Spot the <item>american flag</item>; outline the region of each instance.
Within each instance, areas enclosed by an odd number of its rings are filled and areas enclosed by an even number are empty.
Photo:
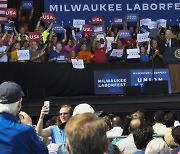
[[[7,17],[5,17],[5,10],[7,7],[7,0],[0,0],[0,24],[4,24],[7,20]]]

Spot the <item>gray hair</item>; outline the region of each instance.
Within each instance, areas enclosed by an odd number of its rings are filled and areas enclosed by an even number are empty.
[[[17,102],[9,104],[0,104],[0,113],[5,112],[11,114],[12,114],[17,110],[18,106],[18,105],[20,101]]]

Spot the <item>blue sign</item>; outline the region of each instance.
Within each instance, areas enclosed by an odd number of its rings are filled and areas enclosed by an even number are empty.
[[[178,26],[180,22],[180,18],[179,14],[180,8],[179,0],[140,0],[136,1],[132,0],[110,0],[112,1],[104,0],[87,0],[83,1],[75,0],[44,0],[44,12],[50,12],[54,13],[55,17],[56,17],[57,23],[62,24],[62,22],[65,27],[72,27],[72,23],[73,19],[85,19],[88,25],[90,20],[91,22],[91,17],[94,16],[102,16],[105,22],[106,26],[109,26],[111,22],[112,22],[114,17],[117,17],[117,14],[120,14],[122,18],[125,18],[127,14],[138,14],[139,19],[143,19],[148,18],[152,19],[154,21],[158,19],[167,19],[167,24],[173,26],[177,25]]]
[[[25,1],[23,0],[22,3],[22,9],[28,10],[29,8],[31,10],[33,7],[33,1],[27,1],[29,0]]]
[[[137,22],[138,20],[138,14],[127,14],[126,17],[126,21],[129,22]]]
[[[131,35],[129,30],[119,30],[119,34],[120,32],[119,37],[120,39],[129,38],[131,38]]]
[[[92,29],[92,33],[95,34],[101,34],[105,33],[105,26],[103,25],[96,25],[98,26],[93,26]]]
[[[5,33],[6,31],[10,34],[13,32],[14,26],[12,23],[5,23],[4,25],[4,29]]]
[[[94,93],[97,94],[123,94],[124,92],[123,90],[125,86],[141,86],[143,92],[144,85],[144,81],[152,81],[152,70],[150,69],[135,69],[127,70],[129,69],[125,70],[116,70],[98,71],[94,71]],[[155,69],[154,75],[155,75],[154,81],[162,81],[166,80],[168,81],[169,93],[171,93],[171,85],[170,81],[169,70],[167,69]]]
[[[80,32],[79,32],[75,35],[76,39],[76,40],[80,40],[82,37],[83,35],[81,30]]]
[[[55,34],[60,33],[64,33],[64,28],[58,24],[53,24],[53,29]]]
[[[135,69],[131,70],[131,85],[134,86],[141,86],[143,90],[144,85],[144,81],[152,81],[152,69],[144,69],[138,70],[140,69],[136,70]],[[161,81],[166,80],[168,81],[169,93],[171,93],[171,85],[170,81],[169,70],[167,69],[155,69],[154,74],[154,81]]]
[[[140,27],[140,33],[146,33],[150,32],[150,30],[146,25],[145,27],[144,25]]]
[[[125,86],[130,86],[130,74],[129,70],[115,70],[111,71],[95,71],[94,74],[94,93],[97,94],[123,94],[124,91],[123,90]]]
[[[121,18],[116,17],[113,19],[113,23],[116,25],[123,25],[123,19]]]

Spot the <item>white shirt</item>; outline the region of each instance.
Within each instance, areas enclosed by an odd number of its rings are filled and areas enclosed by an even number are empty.
[[[176,120],[174,123],[174,127],[179,126],[180,126],[180,122]]]
[[[154,125],[153,126],[154,133],[155,133],[159,135],[165,135],[166,130],[166,126],[161,123],[157,123]]]
[[[106,133],[108,138],[112,138],[121,137],[123,130],[121,127],[115,126],[117,127],[114,127],[110,130],[106,132],[108,133]]]
[[[4,55],[0,58],[0,62],[8,62],[8,57],[6,53],[5,55]],[[1,53],[5,51],[7,47],[3,45],[4,46],[0,47],[0,53]]]

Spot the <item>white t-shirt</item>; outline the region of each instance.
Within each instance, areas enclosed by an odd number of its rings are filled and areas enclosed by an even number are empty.
[[[6,53],[5,55],[4,55],[0,58],[0,62],[8,62],[8,57]],[[4,46],[0,47],[0,53],[1,53],[5,51],[7,47],[3,45]]]

